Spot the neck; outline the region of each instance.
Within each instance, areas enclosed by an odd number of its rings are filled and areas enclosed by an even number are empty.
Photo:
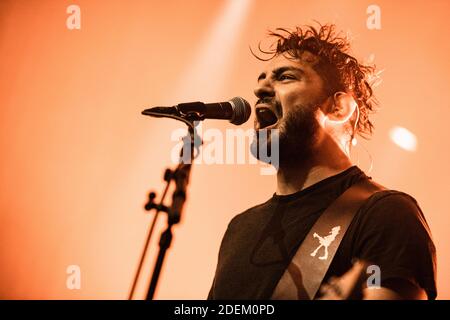
[[[348,157],[338,145],[329,137],[323,139],[320,143],[316,145],[313,152],[311,153],[315,155],[306,161],[298,161],[297,165],[293,164],[286,166],[280,166],[277,173],[277,187],[276,194],[281,195],[288,195],[304,189],[322,180],[345,171],[353,165]]]

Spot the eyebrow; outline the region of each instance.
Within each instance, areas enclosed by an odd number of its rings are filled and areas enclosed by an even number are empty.
[[[286,71],[294,71],[298,72],[302,74],[305,74],[304,70],[301,69],[297,67],[289,66],[283,66],[285,67],[280,67],[272,71],[272,73],[275,78],[277,77]],[[260,74],[257,79],[258,82],[266,77],[266,72],[265,74],[264,72]]]

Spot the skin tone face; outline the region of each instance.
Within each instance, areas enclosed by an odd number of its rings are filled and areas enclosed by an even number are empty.
[[[326,172],[334,172],[348,168],[351,164],[340,143],[341,136],[337,128],[344,125],[345,121],[335,126],[324,120],[332,118],[338,120],[351,113],[351,109],[342,107],[342,103],[336,103],[333,96],[327,97],[324,88],[324,81],[314,68],[318,58],[310,52],[304,51],[299,58],[294,58],[286,54],[280,54],[267,62],[257,80],[257,85],[254,91],[258,99],[255,106],[256,119],[255,124],[255,130],[266,129],[279,129],[280,166],[278,172],[279,183],[286,180],[281,176],[294,177],[293,173],[301,171],[305,174],[309,174],[309,169],[316,170],[319,166],[332,168]],[[268,144],[271,143],[269,134]]]
[[[283,131],[284,118],[293,113],[297,113],[300,106],[308,106],[318,101],[323,95],[323,81],[319,75],[313,68],[313,63],[316,62],[316,57],[312,54],[308,52],[304,52],[301,60],[295,59],[283,54],[276,56],[274,59],[270,60],[258,77],[257,85],[254,92],[258,99],[256,109],[260,107],[270,107],[278,119],[277,123],[271,126],[267,127],[268,129],[277,128],[281,131]],[[256,131],[261,127],[261,123],[256,118],[255,125]],[[278,106],[271,105],[274,101]],[[266,101],[270,103],[263,103]]]

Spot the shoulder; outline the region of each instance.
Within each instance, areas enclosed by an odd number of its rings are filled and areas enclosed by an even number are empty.
[[[266,220],[264,218],[270,210],[273,204],[271,198],[265,202],[254,206],[234,216],[229,223],[228,228],[250,224],[252,224],[256,221]]]
[[[366,206],[370,207],[383,205],[390,206],[415,209],[418,205],[417,201],[410,195],[404,192],[390,189],[385,189],[387,190],[382,190],[375,193],[370,197],[365,205]]]
[[[362,218],[365,222],[377,225],[383,228],[394,228],[409,229],[425,229],[429,234],[429,229],[424,215],[416,199],[407,193],[395,190],[382,190],[372,195],[361,208],[361,212]]]
[[[229,222],[222,240],[222,245],[225,246],[230,243],[236,246],[236,242],[242,243],[257,236],[258,232],[262,230],[270,217],[271,207],[274,205],[270,199],[264,203],[254,206],[234,216]]]

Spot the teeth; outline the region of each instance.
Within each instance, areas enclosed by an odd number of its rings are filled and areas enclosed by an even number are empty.
[[[277,118],[273,111],[268,108],[261,107],[256,110],[256,114],[258,121],[260,124],[260,129],[270,126],[276,123],[278,119]]]

